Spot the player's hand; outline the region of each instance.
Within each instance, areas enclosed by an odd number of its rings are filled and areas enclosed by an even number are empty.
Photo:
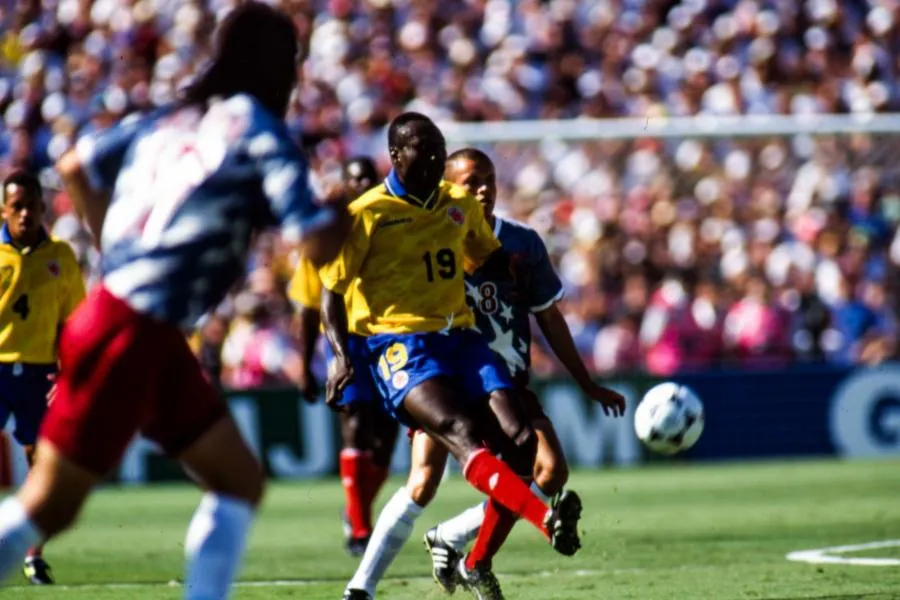
[[[337,405],[342,398],[342,394],[347,385],[352,381],[354,374],[353,368],[349,360],[335,358],[329,366],[329,373],[326,388],[326,404],[334,411],[340,412],[342,408]]]
[[[319,387],[315,377],[310,373],[308,369],[304,368],[299,377],[297,384],[303,399],[310,404],[314,404],[318,399],[319,391]]]
[[[591,381],[583,384],[582,387],[583,392],[591,399],[599,403],[607,417],[612,411],[612,416],[616,417],[623,416],[626,408],[626,404],[624,396],[613,390],[599,385]]]
[[[54,401],[57,395],[57,386],[56,381],[57,377],[56,374],[50,374],[47,378],[52,384],[52,385],[47,394],[47,405],[50,406]]]

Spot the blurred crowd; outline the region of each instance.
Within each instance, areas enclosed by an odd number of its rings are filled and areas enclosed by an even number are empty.
[[[667,140],[485,145],[498,164],[502,211],[535,227],[544,237],[566,285],[565,313],[584,357],[600,373],[644,370],[661,374],[690,369],[781,367],[794,362],[874,363],[896,356],[900,202],[900,172],[893,157],[900,149],[900,136],[795,137],[730,141]],[[385,126],[401,110],[419,110],[442,122],[591,117],[892,112],[900,109],[900,1],[880,0],[274,0],[293,17],[302,38],[297,85],[287,119],[322,181],[335,181],[342,160],[355,154],[371,155],[387,170]],[[210,33],[235,0],[18,0],[0,5],[0,172],[19,166],[40,173],[47,190],[55,234],[74,243],[89,279],[95,276],[96,257],[50,165],[78,136],[171,101],[205,62],[213,42]],[[206,362],[229,375],[242,361],[249,331],[266,328],[280,352],[291,352],[292,311],[283,291],[296,259],[273,236],[262,237],[243,283],[204,326],[197,345]],[[558,369],[537,344],[534,367],[543,374]]]

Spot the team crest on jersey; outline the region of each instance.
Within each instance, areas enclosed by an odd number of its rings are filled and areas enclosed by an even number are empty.
[[[53,277],[59,277],[61,272],[61,268],[58,262],[54,260],[47,263],[47,268],[50,273]]]
[[[393,374],[392,379],[392,384],[394,388],[399,390],[404,388],[408,385],[409,381],[409,376],[407,372],[403,370],[400,370]]]
[[[457,206],[452,206],[448,208],[448,215],[451,221],[455,224],[459,226],[463,225],[465,221],[465,216],[462,210]]]

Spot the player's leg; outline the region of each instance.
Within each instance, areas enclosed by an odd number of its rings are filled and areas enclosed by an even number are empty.
[[[165,347],[166,362],[163,367],[158,396],[143,427],[143,434],[159,443],[168,455],[181,461],[206,492],[188,528],[185,545],[186,560],[185,599],[192,600],[228,597],[231,585],[237,575],[243,557],[247,535],[264,490],[264,477],[261,465],[244,441],[223,400],[204,377],[200,366],[180,332],[174,327],[160,330],[161,342]]]
[[[496,361],[482,364],[479,359],[492,354],[481,336],[465,330],[452,330],[447,334],[433,334],[398,336],[373,336],[368,339],[372,355],[379,357],[379,375],[375,377],[398,418],[416,423],[451,452],[463,467],[464,476],[477,489],[516,514],[524,517],[548,537],[556,550],[564,554],[573,554],[578,548],[577,521],[580,516],[580,504],[574,502],[561,505],[561,510],[551,510],[530,492],[529,488],[513,471],[486,448],[472,418],[471,405],[477,404],[477,397],[463,393],[454,385],[454,374],[458,373],[456,380],[469,388],[479,381],[486,396],[495,390],[512,386],[504,367],[496,367]],[[466,363],[470,349],[480,353]],[[479,343],[485,348],[472,348]]]
[[[346,549],[351,556],[360,556],[364,550],[372,531],[371,518],[371,508],[368,498],[369,478],[372,472],[371,425],[370,407],[361,403],[348,403],[340,416],[340,426],[343,444],[339,457],[339,472],[345,497],[345,505],[342,509],[341,516],[344,523]]]
[[[415,432],[412,442],[411,467],[407,483],[396,492],[381,511],[360,565],[348,585],[344,595],[345,600],[366,600],[375,596],[375,588],[411,534],[415,521],[434,497],[444,472],[448,455],[447,450],[423,432]]]
[[[56,371],[56,365],[49,366],[33,365],[24,367],[18,378],[16,396],[18,400],[14,412],[16,423],[15,439],[20,443],[30,469],[34,466],[37,435],[47,409],[47,397],[52,385],[51,377]],[[54,583],[50,567],[43,557],[43,545],[36,545],[28,550],[23,567],[23,574],[28,581],[34,585],[48,585]]]
[[[100,288],[96,288],[69,320],[61,336],[59,354],[62,367],[57,383],[57,394],[42,423],[33,467],[18,494],[0,504],[0,578],[6,575],[11,567],[21,559],[29,547],[46,540],[67,528],[75,519],[91,490],[118,462],[138,428],[140,418],[157,379],[154,360],[147,358],[156,356],[151,340],[142,339],[143,322],[132,310]]]
[[[568,480],[569,472],[567,461],[560,441],[551,421],[546,418],[532,422],[538,440],[537,453],[534,468],[534,482],[539,491],[547,498],[551,498],[560,493]]]
[[[372,432],[373,436],[372,455],[372,471],[368,481],[367,498],[369,505],[372,506],[381,488],[389,474],[390,466],[399,431],[399,424],[379,406],[374,406],[372,413]]]

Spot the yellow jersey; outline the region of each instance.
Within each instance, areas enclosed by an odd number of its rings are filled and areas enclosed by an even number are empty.
[[[316,310],[321,310],[321,304],[322,286],[318,271],[310,261],[301,256],[288,285],[287,296],[294,304]]]
[[[65,242],[48,237],[32,249],[21,250],[13,247],[5,225],[0,232],[0,363],[54,364],[57,359],[56,346],[59,328],[84,298],[85,289],[81,271],[71,247]]]
[[[294,304],[316,310],[321,310],[322,284],[319,272],[313,264],[305,258],[301,258],[289,283],[287,294],[289,298]],[[354,304],[363,306],[364,300],[359,297],[356,281],[354,281],[343,295],[348,321],[348,332],[354,334],[360,334],[359,328],[361,324],[358,320],[354,320],[353,316],[358,315],[359,311],[353,312]],[[320,326],[320,330],[324,331],[324,324]]]
[[[319,271],[323,285],[330,290],[344,294],[352,284],[356,286],[354,301],[348,309],[348,320],[360,335],[421,333],[474,326],[474,317],[466,302],[463,270],[470,272],[482,264],[500,245],[484,216],[483,208],[462,187],[443,181],[434,195],[424,202],[394,194],[386,183],[371,189],[349,205],[353,224],[347,241],[336,258]]]

